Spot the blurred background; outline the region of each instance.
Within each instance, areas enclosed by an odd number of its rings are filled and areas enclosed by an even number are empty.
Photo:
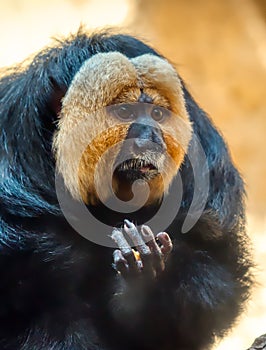
[[[82,22],[89,30],[106,26],[118,26],[150,43],[174,63],[196,99],[212,118],[227,140],[234,160],[244,176],[247,185],[248,229],[254,245],[254,254],[258,266],[256,270],[257,284],[247,310],[231,333],[223,341],[216,345],[215,350],[244,350],[250,346],[254,338],[266,332],[266,277],[264,265],[266,261],[266,179],[266,88],[266,0],[226,0],[220,1],[204,0],[21,0],[0,1],[0,66],[7,66],[22,60],[51,42],[51,37],[66,35],[77,30]]]

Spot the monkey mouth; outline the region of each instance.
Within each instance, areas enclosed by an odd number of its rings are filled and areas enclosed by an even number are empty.
[[[125,179],[123,180],[133,181],[139,179],[143,179],[150,180],[157,176],[159,173],[158,167],[154,163],[141,159],[129,159],[131,160],[127,160],[122,163],[116,168],[115,173],[120,180]]]

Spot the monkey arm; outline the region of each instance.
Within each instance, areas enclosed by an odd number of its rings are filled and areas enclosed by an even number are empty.
[[[174,243],[174,249],[164,274],[159,282],[159,287],[162,299],[167,298],[166,302],[169,309],[169,318],[171,318],[173,323],[177,325],[179,335],[186,339],[190,339],[192,329],[196,329],[193,335],[195,343],[199,334],[206,334],[206,339],[210,337],[214,330],[218,336],[231,324],[233,319],[238,315],[241,307],[241,300],[243,300],[243,292],[241,284],[231,270],[224,265],[220,265],[215,258],[211,257],[207,251],[195,250],[185,244]]]
[[[60,290],[67,294],[69,287],[64,279],[70,271],[64,274],[64,270],[68,270],[65,266],[59,267],[60,259],[63,265],[64,259],[69,252],[55,244],[50,237],[44,234],[25,231],[8,225],[1,221],[0,224],[1,248],[0,267],[0,275],[1,285],[0,289],[1,297],[1,311],[0,315],[1,321],[1,329],[6,326],[8,329],[8,323],[19,325],[21,319],[21,325],[28,324],[34,317],[47,308],[53,307],[53,298],[55,291],[57,291],[58,299],[54,302],[58,303],[60,299]],[[53,268],[53,264],[57,265],[57,271]]]
[[[176,343],[179,347],[184,339],[184,345],[189,349],[199,346],[199,338],[203,341],[205,348],[214,335],[219,336],[227,329],[241,310],[242,303],[247,298],[248,284],[247,272],[250,263],[247,257],[244,258],[241,252],[241,242],[236,232],[222,232],[215,220],[207,213],[200,220],[191,231],[185,235],[175,234],[179,224],[174,223],[170,229],[173,240],[173,249],[165,263],[165,268],[153,280],[145,278],[145,274],[139,275],[132,273],[131,278],[125,278],[124,287],[114,298],[113,305],[113,313],[117,322],[123,327],[128,328],[135,324],[140,331],[141,337],[146,337],[147,341],[156,343],[160,342],[167,343],[167,339],[173,340],[173,333],[176,337]],[[153,330],[158,328],[158,334]],[[125,274],[121,272],[120,278]]]
[[[95,343],[99,344],[94,326],[91,321],[92,317],[89,303],[91,299],[90,296],[85,302],[81,295],[82,281],[81,277],[85,272],[89,281],[90,275],[88,268],[88,256],[84,256],[84,251],[80,250],[76,252],[71,245],[64,243],[50,232],[46,233],[23,230],[6,224],[2,219],[0,225],[0,247],[1,251],[0,266],[0,348],[4,350],[22,349],[28,350],[37,349],[44,350],[52,348],[56,350],[62,349],[66,350],[95,348]]]

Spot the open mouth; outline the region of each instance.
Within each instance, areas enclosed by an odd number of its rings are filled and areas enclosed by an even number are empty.
[[[124,178],[128,180],[145,179],[149,180],[153,178],[159,174],[158,168],[157,168],[155,164],[146,161],[142,159],[131,159],[125,161],[118,166],[115,172],[119,178]]]

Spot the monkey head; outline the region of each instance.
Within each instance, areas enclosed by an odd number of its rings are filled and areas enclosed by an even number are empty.
[[[58,123],[58,130],[54,139],[54,148],[58,171],[63,177],[66,187],[75,199],[82,200],[87,204],[94,205],[100,200],[105,202],[114,193],[120,200],[129,201],[132,197],[132,186],[136,180],[142,180],[149,185],[149,193],[145,205],[153,204],[160,200],[169,187],[183,160],[191,137],[191,126],[185,104],[181,82],[174,68],[164,59],[153,55],[147,54],[130,59],[118,52],[97,53],[85,62],[75,76],[63,100]]]

